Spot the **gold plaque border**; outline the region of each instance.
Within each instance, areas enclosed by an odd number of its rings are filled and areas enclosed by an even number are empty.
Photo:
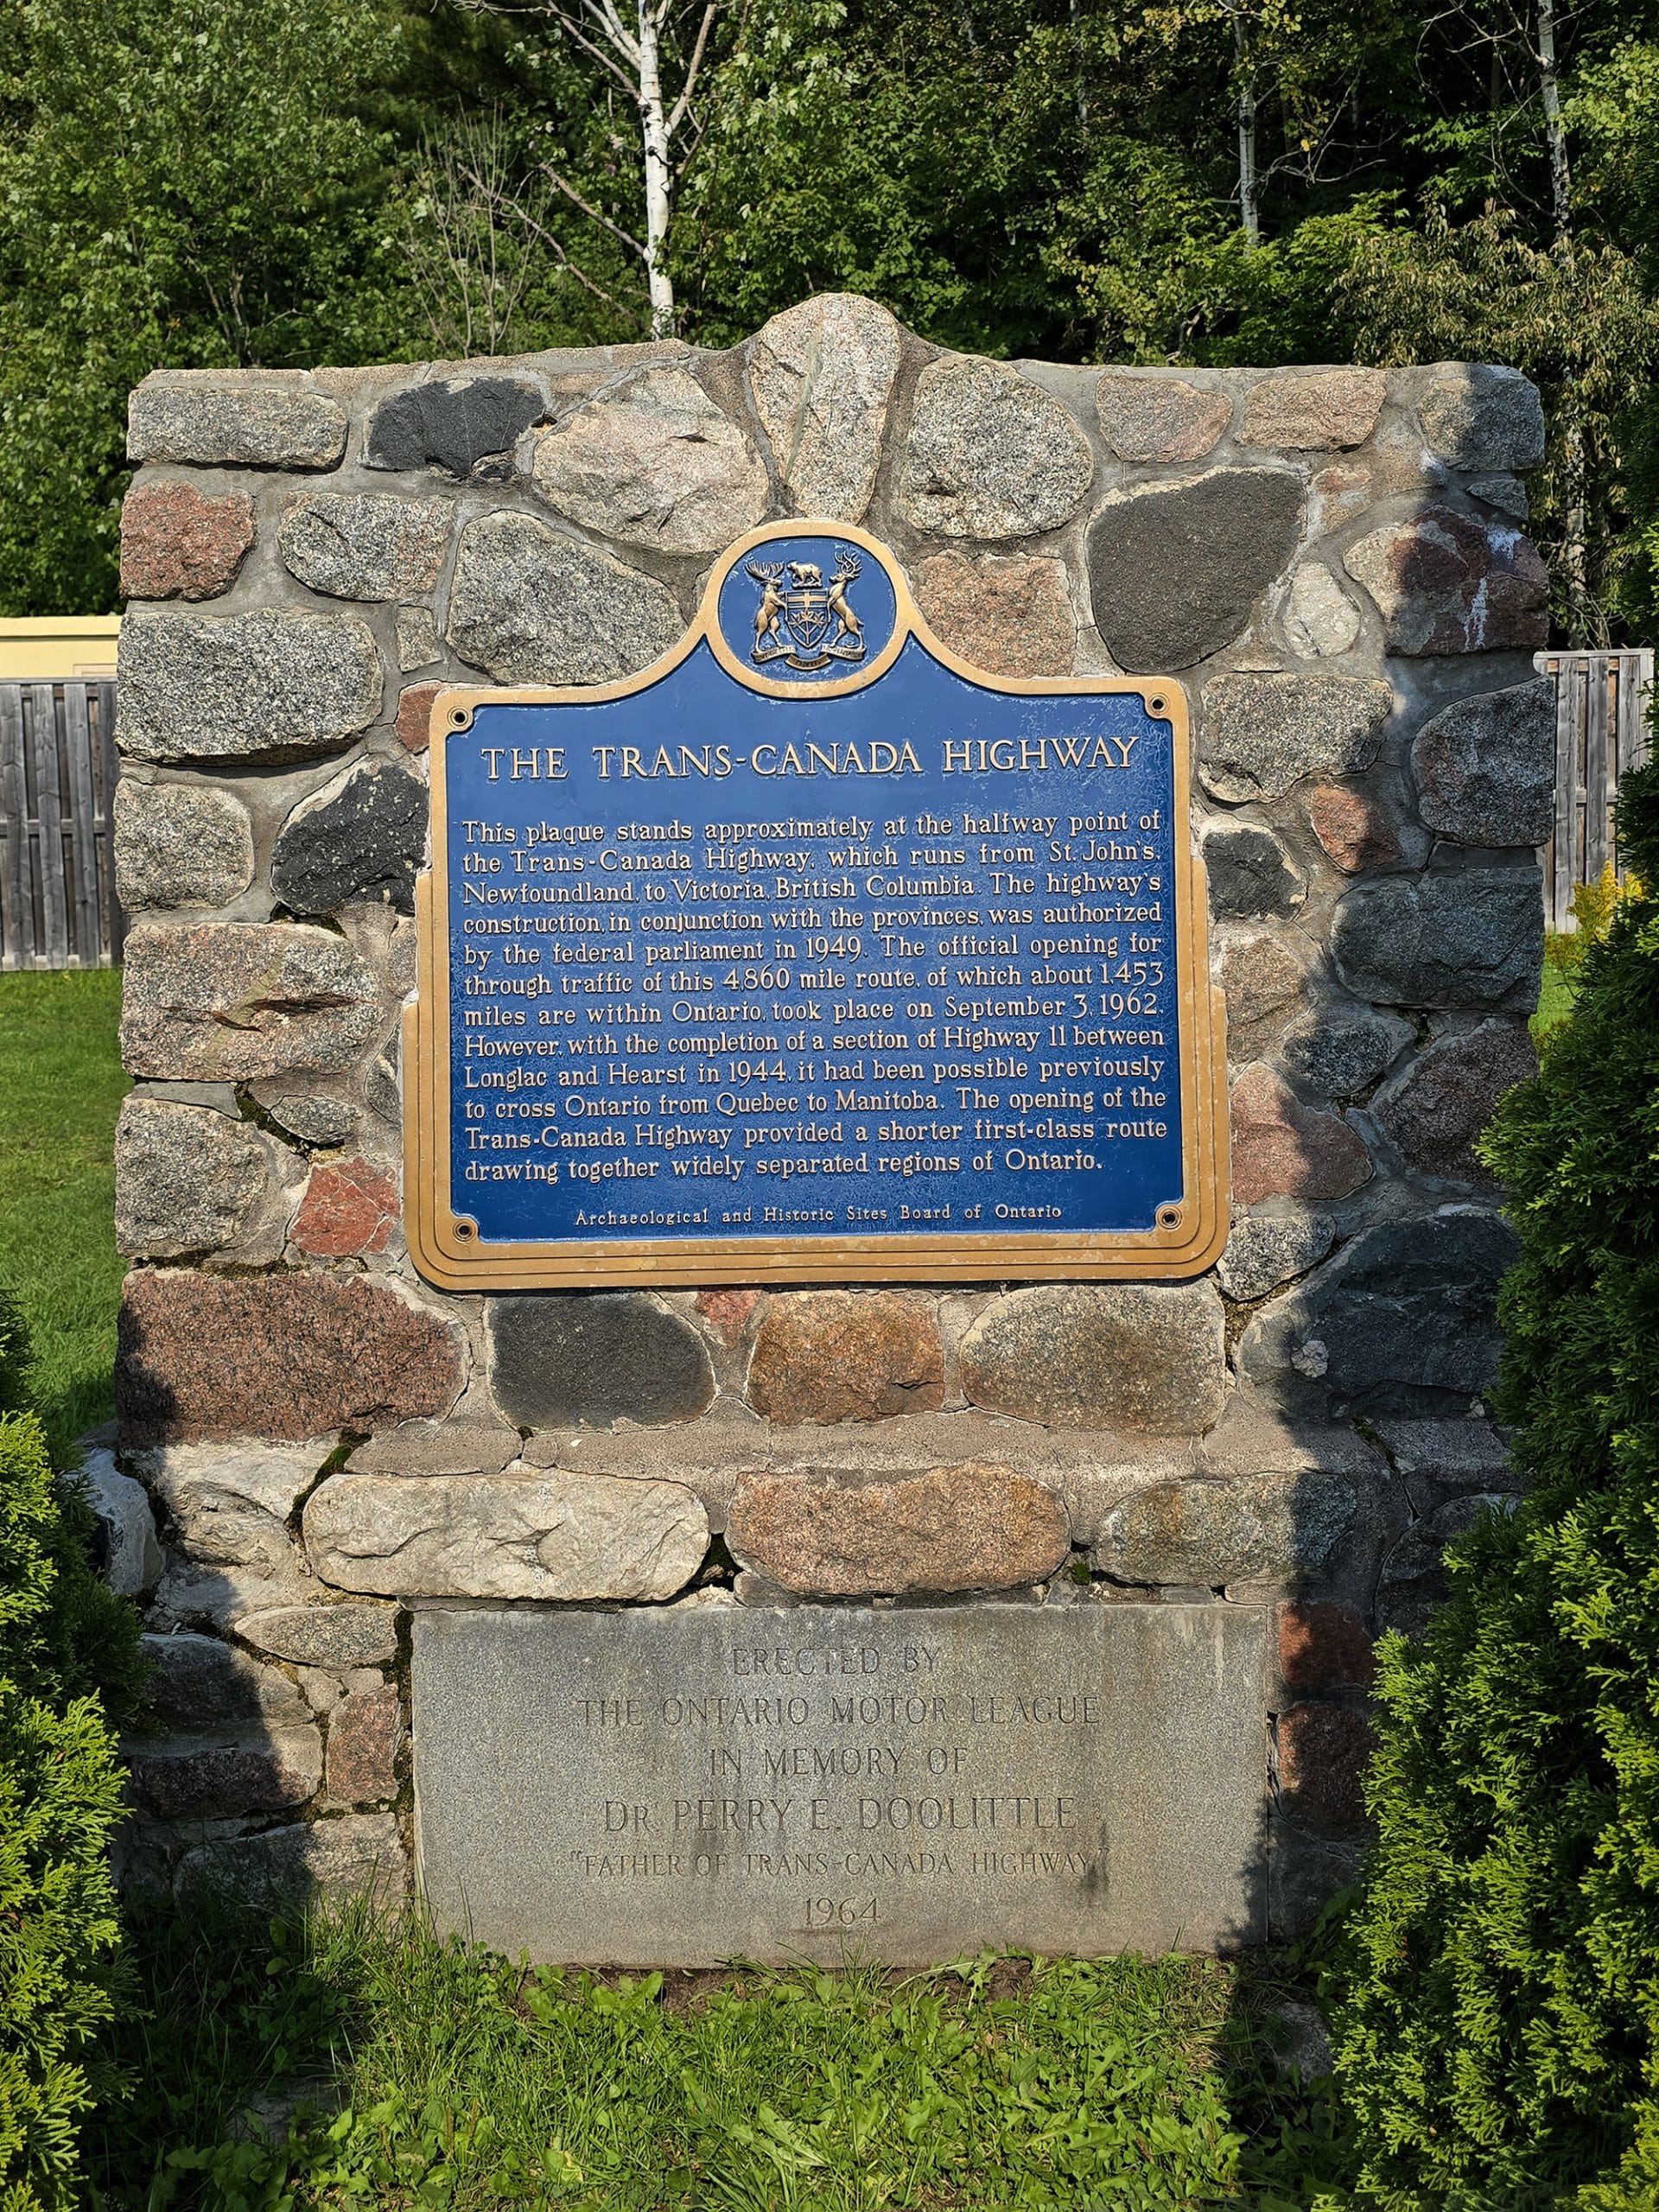
[[[416,881],[417,996],[404,1008],[405,1234],[419,1274],[439,1288],[459,1293],[543,1288],[709,1287],[753,1283],[945,1282],[1021,1279],[1179,1280],[1201,1274],[1218,1259],[1230,1230],[1229,1156],[1224,999],[1210,980],[1205,869],[1192,844],[1190,728],[1185,687],[1173,679],[1088,677],[1015,679],[992,676],[960,657],[935,635],[916,604],[897,557],[880,540],[842,521],[809,518],[764,525],[728,548],[713,569],[692,626],[668,652],[636,675],[606,684],[543,688],[447,687],[432,701],[429,757],[433,866]],[[449,1211],[449,977],[438,952],[448,906],[445,741],[469,727],[478,705],[592,703],[635,696],[658,684],[706,640],[721,669],[751,690],[775,697],[842,697],[880,680],[912,635],[945,668],[983,690],[1006,696],[1136,695],[1172,724],[1175,826],[1186,825],[1186,844],[1175,852],[1183,1162],[1187,1197],[1176,1222],[1147,1231],[946,1234],[924,1236],[837,1236],[809,1243],[798,1237],[564,1241],[478,1246],[469,1220]],[[719,594],[733,567],[747,553],[781,537],[828,536],[856,544],[880,560],[896,594],[894,634],[868,669],[807,689],[747,670],[728,646],[716,621]]]

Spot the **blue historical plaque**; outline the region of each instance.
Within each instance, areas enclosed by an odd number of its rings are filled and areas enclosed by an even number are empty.
[[[448,690],[435,702],[430,754],[432,866],[420,889],[421,984],[407,1028],[410,1251],[427,1276],[451,1289],[739,1281],[1192,1274],[1217,1257],[1227,1225],[1220,1021],[1211,1004],[1201,870],[1190,849],[1185,695],[1169,679],[1001,679],[973,669],[930,633],[889,551],[850,526],[810,522],[761,530],[722,557],[681,645],[632,679],[563,690]]]

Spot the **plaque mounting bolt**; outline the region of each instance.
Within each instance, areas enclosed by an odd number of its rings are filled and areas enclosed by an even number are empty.
[[[1166,1205],[1158,1209],[1156,1217],[1158,1227],[1161,1230],[1169,1230],[1179,1228],[1183,1217],[1183,1208],[1179,1205]]]

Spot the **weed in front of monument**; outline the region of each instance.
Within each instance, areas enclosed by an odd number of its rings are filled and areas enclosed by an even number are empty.
[[[29,1389],[60,1465],[76,1438],[107,1419],[111,1411],[116,1314],[123,1268],[113,1242],[113,1133],[120,1101],[127,1088],[117,1040],[121,983],[118,969],[0,975],[0,1280],[14,1287],[35,1348]]]
[[[193,1931],[162,1919],[133,1935],[146,1998],[118,2055],[135,2094],[105,2111],[92,2153],[102,2201],[111,2212],[288,2212],[288,2208],[556,2205],[580,2212],[685,2205],[721,2212],[875,2212],[875,2208],[1107,2207],[1121,2212],[1244,2202],[1267,2211],[1340,2202],[1317,2188],[1342,2162],[1324,2083],[1305,2084],[1273,2056],[1268,2018],[1279,1996],[1268,1969],[1190,1958],[1036,1961],[988,1955],[911,1977],[876,1968],[618,1975],[524,1967],[430,1933],[414,1917],[380,1928],[359,1913],[299,1929],[232,1922]]]

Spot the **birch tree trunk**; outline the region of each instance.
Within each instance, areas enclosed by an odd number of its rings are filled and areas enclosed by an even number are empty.
[[[665,245],[671,212],[673,183],[669,129],[662,91],[658,19],[652,0],[638,0],[638,94],[643,145],[645,224],[644,246],[652,339],[661,339],[673,335],[676,306],[671,276],[665,263]]]

